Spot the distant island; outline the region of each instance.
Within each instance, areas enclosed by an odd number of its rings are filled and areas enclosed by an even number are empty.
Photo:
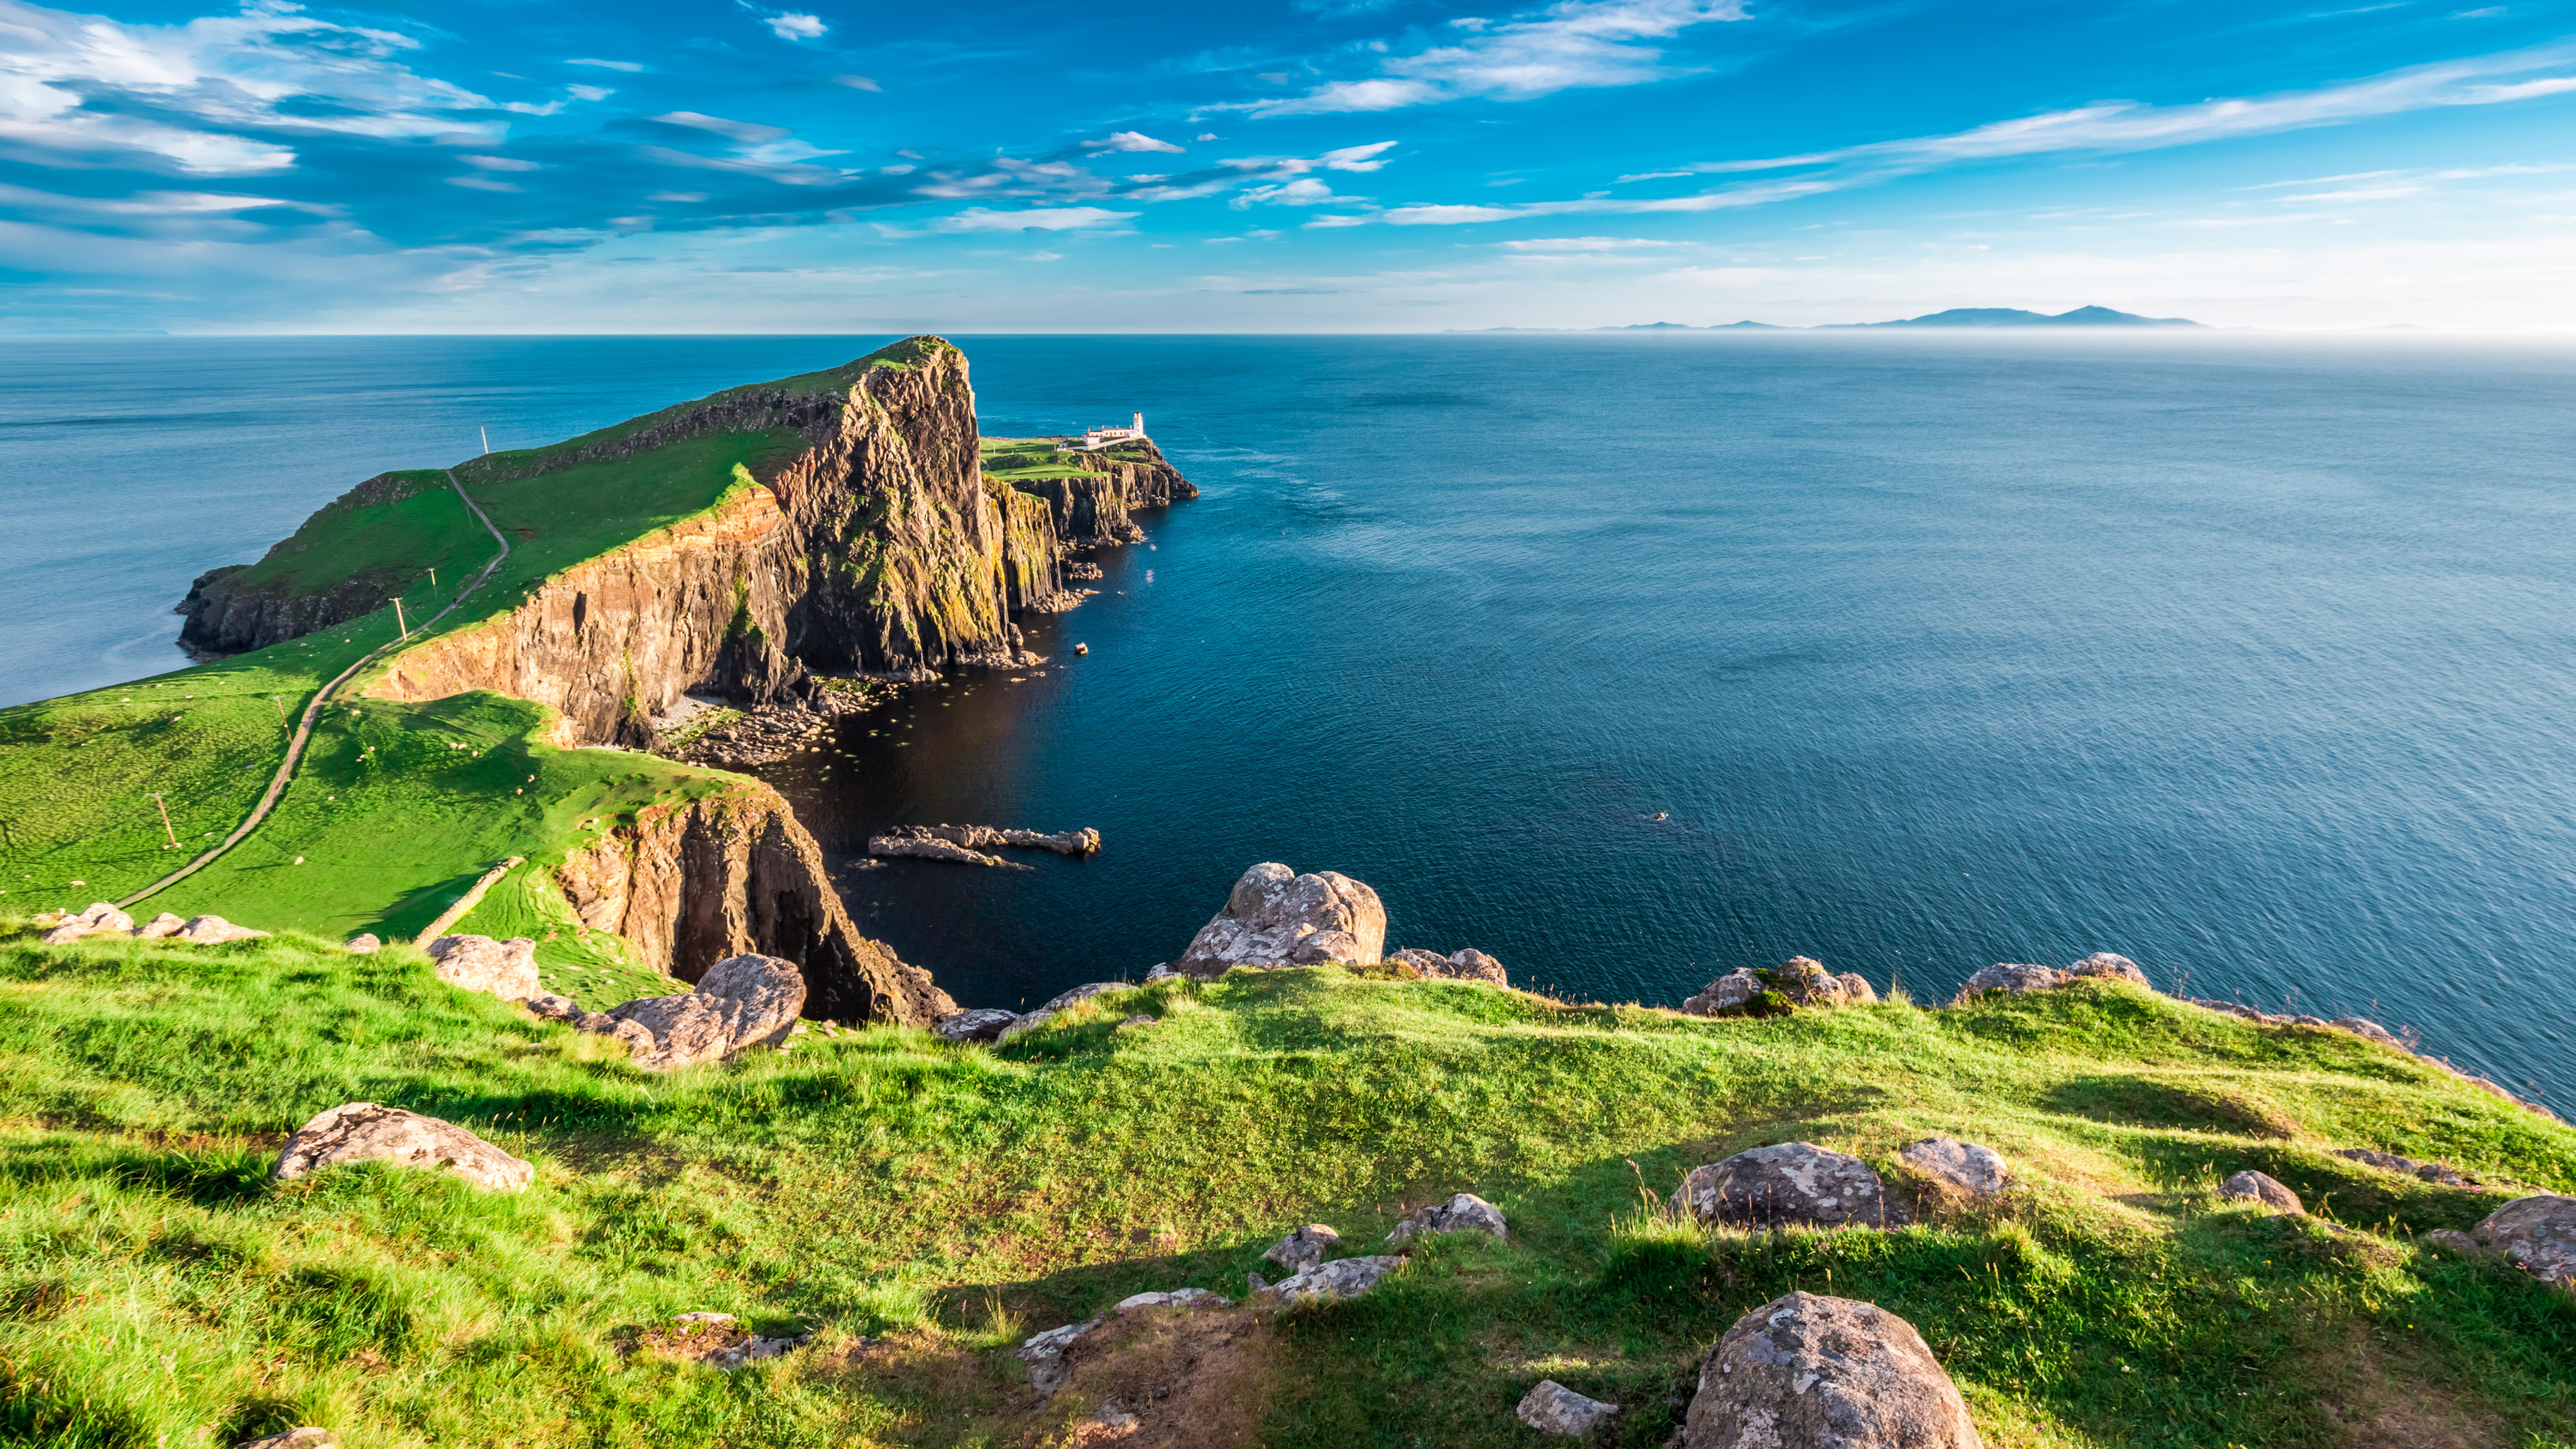
[[[1797,328],[1746,320],[1706,327],[1668,322],[1597,327],[1586,329],[1502,327],[1479,329],[1449,329],[1493,333],[1595,331],[1855,330],[1893,328],[2102,328],[2206,328],[2206,324],[2182,318],[2152,318],[2091,304],[2053,315],[2012,308],[1957,308],[1911,318],[1869,323],[1824,324],[1810,328]]]

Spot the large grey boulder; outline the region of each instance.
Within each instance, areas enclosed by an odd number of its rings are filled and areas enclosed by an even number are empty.
[[[2576,1291],[2576,1198],[2553,1195],[2539,1195],[2508,1202],[2472,1229],[2469,1236],[2481,1250],[2502,1255],[2542,1282]]]
[[[2304,1214],[2303,1205],[2295,1192],[2267,1174],[2252,1170],[2245,1170],[2232,1175],[2223,1181],[2218,1189],[2219,1197],[2230,1200],[2257,1202],[2280,1213],[2292,1215]]]
[[[783,1043],[795,1028],[807,992],[794,963],[760,954],[744,954],[716,963],[690,993],[632,1000],[604,1013],[581,1017],[575,1025],[625,1040],[636,1066],[658,1071],[725,1059],[747,1049]]]
[[[272,1175],[278,1180],[293,1180],[341,1163],[371,1160],[450,1171],[487,1190],[517,1192],[530,1185],[534,1167],[454,1124],[401,1109],[358,1101],[330,1109],[307,1121],[288,1139]]]
[[[1669,1201],[1674,1213],[1688,1212],[1700,1220],[1759,1230],[1791,1226],[1884,1228],[1909,1221],[1903,1206],[1888,1195],[1880,1177],[1859,1159],[1799,1141],[1749,1150],[1691,1171]]]
[[[1281,1303],[1336,1300],[1364,1294],[1405,1261],[1402,1256],[1384,1255],[1333,1260],[1302,1271],[1280,1283],[1257,1288],[1253,1296]]]
[[[94,902],[81,914],[64,919],[41,938],[42,944],[64,944],[88,935],[114,933],[123,934],[132,932],[134,927],[131,917],[108,902]]]
[[[1198,932],[1183,955],[1172,965],[1178,974],[1210,980],[1237,966],[1274,968],[1334,961],[1356,966],[1375,965],[1381,960],[1386,927],[1385,911],[1376,893],[1366,885],[1331,871],[1299,875],[1280,863],[1262,863],[1249,868],[1235,885],[1223,910]]]
[[[506,1001],[523,1002],[542,992],[532,939],[523,937],[500,941],[484,935],[439,936],[426,947],[439,980],[461,989],[492,994]]]
[[[1429,1205],[1416,1210],[1403,1219],[1384,1239],[1386,1247],[1400,1247],[1419,1234],[1482,1231],[1499,1241],[1508,1241],[1508,1226],[1504,1215],[1490,1203],[1474,1194],[1458,1193],[1444,1203]]]
[[[1579,1438],[1588,1435],[1602,1423],[1619,1413],[1619,1406],[1585,1397],[1549,1380],[1542,1380],[1517,1404],[1516,1417],[1531,1428],[1544,1432]]]
[[[1686,1412],[1681,1449],[1983,1449],[1961,1395],[1915,1329],[1904,1320],[1865,1302],[1793,1292],[1740,1317],[1702,1363],[1696,1393]]]
[[[2009,1173],[2004,1159],[1992,1149],[1946,1137],[1931,1137],[1914,1142],[1899,1150],[1898,1158],[1905,1166],[1949,1191],[1973,1199],[1991,1198],[2003,1192]]]
[[[1320,1264],[1329,1250],[1340,1243],[1341,1239],[1337,1231],[1324,1224],[1309,1224],[1301,1227],[1264,1252],[1263,1261],[1274,1264],[1295,1274]]]
[[[934,1034],[944,1041],[954,1044],[993,1041],[1019,1017],[1017,1013],[996,1009],[974,1009],[955,1013],[939,1020],[933,1028]]]

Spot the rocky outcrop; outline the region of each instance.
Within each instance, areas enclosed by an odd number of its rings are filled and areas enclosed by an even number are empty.
[[[491,994],[505,1001],[522,1002],[541,993],[534,939],[519,936],[505,942],[481,935],[449,935],[436,938],[425,948],[435,965],[437,979],[460,989]]]
[[[2453,1187],[2472,1187],[2478,1185],[2475,1180],[2444,1164],[2423,1162],[2397,1155],[2370,1149],[2355,1148],[2335,1151],[2333,1155],[2424,1181]]]
[[[1537,1431],[1578,1438],[1586,1436],[1619,1412],[1619,1406],[1576,1393],[1551,1380],[1542,1380],[1525,1395],[1516,1407],[1515,1415],[1522,1423]]]
[[[775,791],[760,783],[748,783],[717,795],[648,807],[571,856],[557,876],[584,929],[613,931],[632,942],[648,964],[683,981],[695,982],[718,961],[751,952],[787,959],[803,974],[813,1015],[842,1021],[876,1021],[927,1026],[956,1013],[958,1007],[921,969],[902,962],[889,947],[860,934],[830,882],[820,849]]]
[[[450,1122],[368,1102],[354,1102],[330,1109],[305,1122],[288,1140],[272,1173],[277,1180],[293,1180],[332,1166],[355,1161],[387,1161],[398,1165],[449,1170],[486,1190],[517,1192],[532,1182],[534,1167]]]
[[[1909,1215],[1887,1192],[1880,1177],[1859,1159],[1799,1141],[1754,1149],[1693,1169],[1669,1200],[1672,1213],[1758,1231],[1788,1226],[1881,1228],[1905,1224]]]
[[[1131,516],[1131,511],[1198,497],[1198,490],[1184,479],[1150,440],[1139,439],[1097,452],[1074,450],[1057,454],[1052,462],[1085,470],[1080,477],[1015,480],[1013,488],[1043,502],[1050,512],[1053,530],[1070,547],[1096,547],[1142,541],[1144,533]],[[1097,570],[1081,576],[1098,578]]]
[[[2219,1185],[2218,1194],[2222,1199],[2254,1202],[2283,1214],[2298,1215],[2304,1211],[2302,1202],[2292,1190],[2266,1174],[2251,1169],[2232,1174]]]
[[[2465,1238],[2473,1250],[2502,1256],[2542,1282],[2576,1292],[2576,1198],[2552,1195],[2537,1195],[2511,1201],[2479,1223]]]
[[[934,1023],[934,1032],[941,1040],[954,1044],[995,1041],[1003,1031],[1018,1019],[1018,1014],[1007,1010],[989,1009],[977,1009],[952,1013]]]
[[[90,935],[103,934],[128,934],[133,932],[134,924],[130,916],[109,903],[96,901],[80,914],[58,921],[41,938],[41,943],[49,945],[64,944]]]
[[[253,573],[253,565],[227,565],[200,574],[174,611],[184,616],[179,643],[193,658],[204,661],[261,648],[353,620],[385,607],[402,581],[389,571],[353,575],[318,593],[302,593],[288,580]],[[298,547],[292,538],[273,547],[270,555]]]
[[[1501,963],[1491,955],[1472,948],[1466,948],[1446,956],[1428,950],[1407,947],[1388,953],[1385,959],[1389,965],[1399,964],[1425,979],[1481,980],[1499,986],[1509,986],[1508,977]]]
[[[1368,1291],[1407,1260],[1400,1255],[1379,1255],[1336,1260],[1310,1267],[1277,1284],[1256,1288],[1254,1298],[1285,1304],[1316,1301],[1330,1301],[1357,1296]]]
[[[1380,960],[1386,928],[1385,910],[1376,893],[1364,884],[1334,872],[1299,875],[1283,864],[1267,862],[1250,867],[1235,885],[1223,910],[1198,932],[1185,953],[1172,966],[1177,974],[1210,980],[1237,966],[1272,968],[1334,961],[1349,965],[1374,965]]]
[[[1342,1241],[1337,1231],[1324,1224],[1309,1224],[1301,1227],[1266,1250],[1262,1256],[1263,1260],[1295,1274],[1321,1264],[1327,1252]]]
[[[1897,1153],[1900,1163],[1942,1191],[1972,1200],[1991,1198],[2003,1193],[2008,1181],[2008,1167],[2002,1156],[1991,1148],[1946,1137],[1930,1137],[1908,1144]]]
[[[1486,1233],[1498,1241],[1508,1242],[1508,1223],[1501,1211],[1482,1198],[1470,1193],[1458,1193],[1443,1203],[1428,1205],[1409,1214],[1386,1236],[1385,1245],[1392,1248],[1404,1246],[1417,1236],[1426,1234],[1474,1231]]]
[[[707,971],[694,992],[628,1001],[604,1013],[580,1015],[571,1022],[577,1028],[614,1037],[628,1045],[632,1062],[647,1070],[662,1071],[728,1059],[744,1050],[783,1044],[794,1030],[808,994],[803,979],[790,962],[756,954],[746,954],[721,962]]]
[[[1685,1014],[1705,1016],[1771,1016],[1806,1008],[1827,1009],[1839,1006],[1874,1004],[1878,998],[1870,984],[1857,973],[1832,974],[1813,958],[1794,957],[1772,969],[1741,968],[1711,982],[1680,1006]]]
[[[2100,951],[2064,969],[2023,963],[1998,963],[1978,970],[1962,985],[1958,999],[1964,1001],[1991,990],[2016,994],[2053,989],[2088,979],[2121,981],[2152,989],[2141,969],[2127,957]]]
[[[1679,1442],[1681,1449],[1730,1449],[1758,1445],[1771,1449],[1983,1449],[1959,1391],[1911,1324],[1870,1304],[1794,1291],[1742,1316],[1703,1361]]]

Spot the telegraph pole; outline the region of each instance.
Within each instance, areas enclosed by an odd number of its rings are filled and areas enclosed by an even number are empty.
[[[397,596],[393,601],[397,611],[398,625],[402,638],[407,641],[408,635],[407,623],[405,620],[401,598]]]
[[[178,845],[166,808],[166,802],[161,792],[152,792],[158,806],[168,842],[165,849],[177,849]]]
[[[482,439],[482,454],[487,457],[490,451],[488,436],[488,426],[479,426],[478,430]]]

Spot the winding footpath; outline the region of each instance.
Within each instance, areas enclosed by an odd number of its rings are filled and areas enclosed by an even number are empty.
[[[367,666],[410,642],[407,636],[377,647],[321,687],[302,712],[282,763],[253,811],[229,836],[181,868],[115,904],[121,909],[134,905],[207,866],[251,834],[267,818],[291,782],[321,712],[345,683]],[[508,557],[510,549],[505,537],[456,479],[451,469],[445,475],[463,503],[493,536],[500,550],[474,580],[456,593],[448,605],[423,623],[424,633],[473,594]]]

